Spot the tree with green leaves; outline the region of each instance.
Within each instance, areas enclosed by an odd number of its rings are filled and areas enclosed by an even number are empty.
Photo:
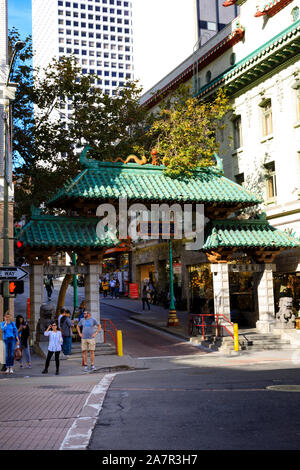
[[[74,57],[65,57],[53,60],[46,70],[33,69],[31,61],[33,56],[31,38],[27,37],[26,46],[20,54],[12,80],[18,84],[16,98],[13,104],[14,136],[13,146],[14,152],[15,197],[16,203],[15,210],[17,218],[24,214],[29,216],[31,203],[37,206],[48,200],[49,196],[68,179],[76,176],[79,170],[79,153],[85,144],[96,150],[92,154],[93,158],[101,160],[114,160],[120,157],[125,159],[133,150],[135,145],[143,142],[145,125],[148,119],[147,113],[139,104],[141,90],[136,82],[127,82],[123,88],[117,89],[115,96],[107,96],[98,85],[99,77],[83,74]],[[10,32],[10,44],[12,49],[14,43],[21,38],[15,29]]]
[[[158,162],[166,165],[166,173],[172,176],[191,175],[192,171],[201,166],[210,166],[215,164],[214,155],[218,150],[219,146],[217,139],[217,131],[224,127],[223,119],[230,108],[229,102],[225,92],[221,89],[212,100],[204,102],[195,97],[191,96],[189,87],[182,85],[179,89],[169,95],[164,99],[155,115],[153,124],[147,132],[148,136],[152,138],[151,145],[155,148],[158,153]]]

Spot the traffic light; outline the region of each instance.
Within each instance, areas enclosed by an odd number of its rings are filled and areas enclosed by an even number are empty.
[[[24,242],[19,240],[15,240],[14,245],[14,265],[17,266],[22,266],[25,260],[24,251]]]

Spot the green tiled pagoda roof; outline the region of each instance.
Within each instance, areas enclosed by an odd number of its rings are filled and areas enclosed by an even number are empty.
[[[23,241],[25,247],[48,248],[54,247],[63,248],[71,248],[75,247],[80,248],[84,247],[97,248],[116,246],[120,242],[113,234],[108,233],[106,238],[98,239],[96,232],[96,226],[100,219],[96,217],[85,218],[83,217],[73,217],[55,216],[41,215],[39,216],[33,216],[29,223],[17,234],[17,239]]]
[[[208,224],[206,228],[205,239],[203,250],[210,250],[224,247],[228,248],[233,247],[241,247],[256,248],[260,247],[267,248],[292,248],[300,246],[300,242],[291,236],[273,227],[265,220],[228,220],[216,220]]]
[[[128,200],[167,202],[196,202],[205,204],[214,203],[229,205],[240,204],[244,206],[251,206],[262,202],[255,194],[251,193],[241,186],[223,176],[223,172],[216,167],[203,168],[195,171],[193,176],[189,178],[172,178],[166,175],[164,166],[155,166],[150,164],[140,165],[136,163],[104,162],[92,160],[87,160],[86,167],[75,179],[65,184],[47,204],[58,208],[64,202],[78,199],[91,200],[108,200],[128,197]]]

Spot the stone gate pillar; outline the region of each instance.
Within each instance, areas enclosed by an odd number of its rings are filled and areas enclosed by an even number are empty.
[[[30,325],[31,337],[34,343],[36,342],[37,338],[37,324],[39,320],[40,316],[40,308],[43,303],[44,299],[43,269],[43,264],[33,264],[31,268],[30,279]]]
[[[100,322],[100,306],[99,283],[99,278],[100,268],[99,264],[87,264],[88,272],[85,276],[85,302],[86,308],[91,314],[93,318]],[[99,334],[96,336],[96,342],[100,342]]]
[[[276,268],[276,266],[271,264],[260,265],[262,266],[262,271],[258,273],[258,284],[257,291],[258,303],[259,319],[256,324],[256,329],[262,333],[268,333],[272,332],[275,322],[275,309],[274,300],[273,277],[273,272]]]
[[[230,322],[230,303],[229,280],[229,272],[227,263],[221,263],[217,264],[211,264],[211,270],[213,274],[214,313],[224,315]]]

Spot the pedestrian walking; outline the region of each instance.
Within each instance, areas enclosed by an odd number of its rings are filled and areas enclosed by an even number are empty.
[[[103,280],[102,287],[103,293],[103,297],[107,297],[108,292],[109,288],[109,284],[107,280],[105,280],[107,279]]]
[[[112,299],[114,295],[115,286],[116,282],[113,278],[110,282],[110,293]]]
[[[83,299],[82,302],[80,304],[79,309],[80,313],[79,314],[78,321],[80,321],[84,316],[85,306],[85,302]]]
[[[62,318],[64,314],[66,309],[64,308],[66,307],[62,307],[60,310],[60,313],[58,317],[58,322],[57,324],[59,330],[60,328],[60,323]]]
[[[49,302],[51,299],[52,294],[54,286],[53,284],[53,280],[51,275],[47,275],[47,276],[44,282],[47,293],[48,299]]]
[[[23,352],[27,363],[27,367],[31,369],[31,362],[30,347],[29,343],[30,331],[29,324],[25,321],[23,316],[19,314],[16,318],[16,327],[17,327],[20,346],[22,350],[22,356],[20,360],[20,368],[23,368]]]
[[[118,279],[115,282],[114,292],[115,296],[115,298],[119,298],[120,283]]]
[[[142,298],[143,310],[145,310],[145,304],[147,304],[148,308],[149,311],[150,309],[150,305],[149,301],[150,293],[148,286],[144,284],[142,291]]]
[[[3,335],[3,340],[5,345],[6,359],[6,373],[14,373],[13,367],[14,363],[14,353],[16,345],[19,345],[19,341],[17,328],[15,322],[12,321],[10,313],[7,311],[4,316],[4,321],[1,322],[1,328]]]
[[[55,355],[56,371],[56,375],[60,374],[59,373],[59,357],[63,340],[62,338],[61,331],[58,330],[57,326],[57,322],[54,321],[49,325],[47,329],[44,333],[44,336],[50,337],[49,338],[48,352],[47,356],[44,370],[41,372],[44,374],[48,373],[49,363],[54,353]]]
[[[90,312],[84,311],[84,318],[78,323],[77,328],[78,333],[81,338],[82,359],[82,363],[85,371],[89,370],[87,364],[88,358],[88,351],[90,352],[90,356],[91,370],[95,370],[95,357],[96,341],[95,339],[101,328],[101,324],[99,323],[92,317]],[[94,330],[97,325],[97,331]],[[82,326],[82,332],[81,328]]]
[[[62,349],[64,354],[67,358],[69,357],[71,353],[72,343],[72,333],[73,323],[71,320],[71,313],[68,309],[66,310],[65,310],[64,314],[60,321],[60,327],[62,335],[63,340]]]

